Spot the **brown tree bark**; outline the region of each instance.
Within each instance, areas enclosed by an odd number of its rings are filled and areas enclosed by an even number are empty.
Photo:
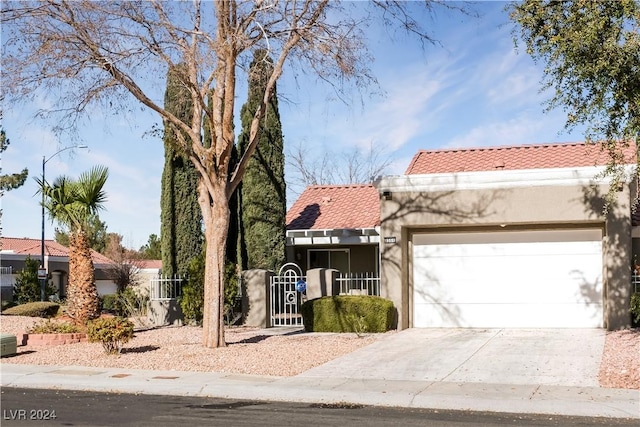
[[[67,292],[67,313],[73,320],[77,324],[84,325],[87,321],[99,317],[100,313],[100,307],[97,289],[95,283],[94,265],[92,259],[90,246],[86,234],[82,231],[74,231],[70,233],[69,272],[69,278]]]
[[[203,322],[203,345],[210,348],[222,347],[226,346],[224,330],[224,265],[226,245],[230,215],[228,201],[226,194],[226,183],[222,182],[212,186],[213,190],[210,194],[203,182],[199,187],[200,193],[199,201],[202,209],[205,228],[206,254],[205,267]]]

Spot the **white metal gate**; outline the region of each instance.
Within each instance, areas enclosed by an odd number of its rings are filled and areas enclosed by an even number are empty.
[[[270,291],[270,310],[271,326],[299,326],[303,325],[302,315],[300,313],[300,307],[305,300],[306,283],[299,266],[294,263],[287,263],[280,268],[278,275],[271,278]]]

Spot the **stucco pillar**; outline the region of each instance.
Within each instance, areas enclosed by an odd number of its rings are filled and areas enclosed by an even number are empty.
[[[383,211],[381,230],[381,247],[380,252],[381,266],[380,273],[381,283],[380,296],[392,301],[396,310],[395,325],[399,330],[409,328],[408,276],[407,272],[409,267],[407,253],[408,247],[407,238],[408,232],[400,227],[397,222],[391,221],[385,221],[385,207],[393,202],[382,203],[382,213]],[[393,210],[393,206],[388,207]]]
[[[270,305],[270,285],[271,277],[275,275],[272,271],[257,269],[242,272],[243,280],[242,312],[244,317],[244,325],[263,328],[271,327],[269,303]]]
[[[604,325],[607,330],[615,330],[631,327],[630,302],[632,287],[631,267],[633,262],[632,249],[632,237],[630,209],[631,195],[630,188],[626,186],[617,193],[616,202],[611,205],[607,216],[605,235],[603,241],[603,255],[605,287],[604,292]]]
[[[308,300],[314,299],[326,296],[338,295],[340,292],[339,284],[337,280],[339,270],[319,268],[306,271],[306,281],[307,285],[306,294]]]

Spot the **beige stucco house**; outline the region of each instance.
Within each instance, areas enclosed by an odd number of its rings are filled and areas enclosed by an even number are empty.
[[[16,276],[24,267],[26,258],[41,260],[42,243],[40,239],[0,237],[0,264],[2,268],[2,279],[0,283],[3,299],[11,299]],[[56,296],[65,299],[69,270],[69,249],[53,240],[44,240],[44,266],[50,276],[50,284],[56,291]],[[110,277],[110,271],[114,262],[100,253],[92,250],[92,257],[94,265],[96,286],[99,296],[116,293],[117,287]]]
[[[379,239],[380,209],[378,192],[373,185],[316,185],[307,187],[288,211],[286,218],[286,238],[287,260],[300,266],[303,271],[319,268],[334,269],[343,274],[361,275],[366,274],[377,277],[379,273]]]
[[[564,328],[597,327],[616,329],[630,326],[629,306],[633,249],[631,208],[637,189],[635,181],[628,180],[613,188],[614,201],[605,212],[605,196],[609,191],[609,181],[600,177],[607,159],[598,147],[580,143],[423,151],[416,154],[404,175],[384,177],[376,184],[380,196],[381,294],[394,302],[398,312],[398,328],[419,327],[553,327]],[[625,162],[629,170],[636,164],[636,151],[630,147]]]

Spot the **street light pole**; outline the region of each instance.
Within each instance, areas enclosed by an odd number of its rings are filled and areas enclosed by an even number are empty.
[[[44,270],[44,277],[40,277],[41,291],[41,301],[45,301],[46,295],[46,279],[45,256],[45,194],[44,190],[45,180],[45,166],[47,162],[60,153],[67,150],[77,148],[88,148],[88,145],[75,145],[62,148],[48,158],[43,155],[42,164],[42,184],[43,188],[41,190],[42,195],[41,206],[42,204],[41,213],[41,263],[40,270]],[[39,270],[39,277],[41,274]]]

